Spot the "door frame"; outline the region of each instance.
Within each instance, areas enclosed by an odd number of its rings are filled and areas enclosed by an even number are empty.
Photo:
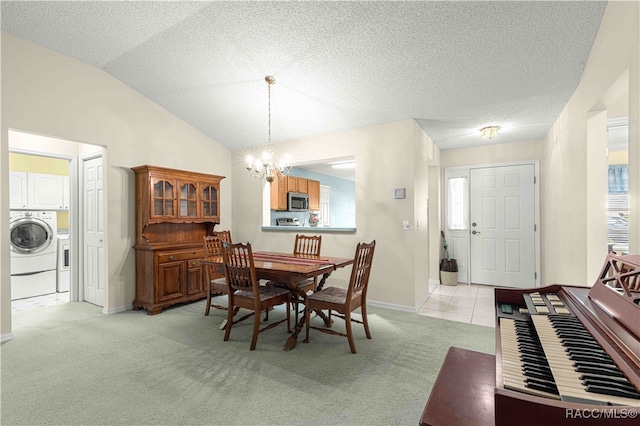
[[[443,192],[444,196],[443,211],[443,220],[442,227],[447,241],[451,241],[454,234],[460,235],[465,234],[465,241],[463,242],[462,253],[453,253],[454,246],[449,246],[452,248],[451,257],[459,259],[466,268],[466,272],[458,276],[459,282],[470,284],[471,269],[470,256],[470,247],[471,243],[470,238],[471,227],[469,226],[471,193],[470,192],[470,170],[474,169],[526,165],[533,165],[535,181],[534,183],[535,227],[534,235],[535,271],[535,288],[541,287],[540,237],[541,233],[540,210],[540,173],[539,160],[525,160],[521,161],[479,164],[463,166],[447,167],[444,171]],[[465,177],[467,180],[465,199],[466,199],[466,211],[467,229],[462,231],[451,231],[448,226],[448,213],[449,200],[448,179],[455,177]],[[457,249],[458,252],[462,250]]]

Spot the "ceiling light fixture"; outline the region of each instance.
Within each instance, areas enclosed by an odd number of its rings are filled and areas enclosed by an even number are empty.
[[[260,179],[264,178],[271,184],[277,175],[284,176],[288,174],[291,167],[286,156],[276,161],[271,145],[271,85],[275,84],[275,78],[272,76],[266,76],[265,79],[268,85],[268,143],[266,149],[256,158],[249,154],[246,158],[247,169],[251,177]]]
[[[501,128],[501,126],[489,126],[481,128],[480,131],[482,136],[490,140],[497,135]]]

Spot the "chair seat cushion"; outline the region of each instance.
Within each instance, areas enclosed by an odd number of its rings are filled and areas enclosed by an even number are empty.
[[[307,297],[307,300],[311,300],[339,304],[344,304],[346,300],[347,294],[347,290],[342,288],[332,287],[325,287],[320,291],[316,292],[311,295]],[[359,293],[352,294],[352,299],[358,298]]]
[[[288,290],[276,287],[272,287],[260,286],[260,300],[263,301],[273,298],[281,296],[290,292]],[[233,294],[238,297],[242,297],[252,299],[255,297],[253,291],[237,291]]]
[[[309,278],[295,283],[296,288],[302,288],[309,287],[309,289],[313,289],[315,282],[313,278]],[[268,281],[266,284],[267,287],[271,287],[288,288],[289,286],[288,284],[275,281]]]
[[[302,288],[315,285],[314,284],[314,280],[315,279],[312,278],[308,279],[297,282],[297,286],[298,288]]]
[[[210,291],[213,293],[222,293],[226,294],[227,292],[227,284],[226,279],[227,278],[224,277],[216,279],[210,281]]]

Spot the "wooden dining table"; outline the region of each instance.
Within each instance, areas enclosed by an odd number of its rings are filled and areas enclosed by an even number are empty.
[[[320,277],[316,291],[321,290],[330,274],[337,269],[353,264],[354,258],[345,258],[325,256],[317,256],[275,252],[253,252],[254,263],[257,280],[266,280],[277,283],[276,285],[288,288],[294,296],[304,300],[307,296],[305,292],[298,289],[298,283],[306,279]],[[302,315],[295,327],[294,331],[288,339],[283,350],[288,351],[296,346],[298,336],[304,325],[306,315]],[[223,272],[223,260],[221,256],[204,258],[201,263],[216,267]],[[331,321],[322,311],[317,311],[318,315],[322,318],[327,326],[331,326]],[[206,279],[209,280],[207,267],[206,271]]]

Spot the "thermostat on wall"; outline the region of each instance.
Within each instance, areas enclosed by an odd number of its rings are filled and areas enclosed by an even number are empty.
[[[406,196],[406,188],[395,188],[394,191],[394,199],[404,199]]]

